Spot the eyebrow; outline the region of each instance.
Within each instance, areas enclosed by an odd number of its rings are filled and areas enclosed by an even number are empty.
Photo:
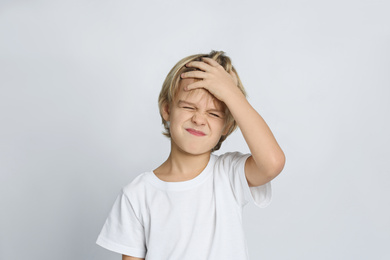
[[[178,103],[180,105],[184,104],[184,105],[188,104],[186,105],[197,106],[193,103],[181,100],[179,100]]]
[[[196,104],[189,102],[181,100],[179,100],[178,103],[178,105],[188,105],[196,107]],[[225,114],[224,110],[221,110],[216,108],[214,109],[209,109],[206,111],[218,112],[224,114]]]

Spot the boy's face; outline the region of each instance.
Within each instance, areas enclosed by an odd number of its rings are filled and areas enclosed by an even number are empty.
[[[170,105],[165,107],[163,112],[163,116],[165,120],[170,122],[170,129],[172,149],[177,149],[183,152],[196,155],[210,152],[216,145],[223,134],[226,134],[225,125],[225,108],[222,102],[216,99],[207,91],[203,89],[198,89],[190,91],[184,91],[183,87],[194,82],[194,79],[181,79],[179,87],[179,91],[176,97]]]

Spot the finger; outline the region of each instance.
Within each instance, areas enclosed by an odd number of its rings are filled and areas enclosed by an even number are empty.
[[[232,71],[229,72],[229,73],[232,77],[236,85],[238,85],[238,79],[236,73],[235,73]]]
[[[206,72],[200,71],[188,71],[190,72],[185,72],[181,74],[181,78],[198,78],[202,79],[206,78]]]
[[[200,61],[192,61],[188,63],[187,62],[186,67],[190,67],[197,68],[201,70],[206,72],[210,70],[210,65],[204,62]]]
[[[220,66],[220,64],[216,61],[213,59],[206,57],[202,57],[202,60],[206,63],[214,67]]]
[[[184,88],[185,91],[188,91],[201,88],[204,88],[205,84],[204,81],[199,81],[189,84],[185,87]]]

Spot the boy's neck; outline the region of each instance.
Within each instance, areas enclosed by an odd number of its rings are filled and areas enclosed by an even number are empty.
[[[171,150],[171,153],[168,158],[161,166],[154,170],[155,175],[161,179],[165,181],[169,181],[173,182],[177,181],[184,181],[192,179],[199,175],[205,168],[210,160],[211,152],[206,153],[198,155],[195,155],[183,153],[177,151]]]

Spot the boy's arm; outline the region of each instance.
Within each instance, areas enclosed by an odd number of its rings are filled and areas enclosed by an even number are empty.
[[[263,119],[249,103],[242,94],[228,100],[229,104],[226,104],[236,121],[247,143],[252,155],[247,160],[245,166],[245,173],[249,186],[260,186],[270,181],[278,175],[283,169],[285,161],[285,157],[283,152],[279,146],[267,124]]]
[[[188,67],[196,67],[203,71],[191,71],[182,74],[182,78],[199,78],[203,80],[188,85],[186,90],[198,88],[205,88],[218,99],[225,103],[237,123],[252,154],[247,160],[245,167],[245,173],[249,186],[259,186],[268,182],[277,176],[283,169],[285,162],[285,156],[268,126],[263,119],[249,103],[237,86],[237,82],[236,75],[227,73],[222,66],[218,64],[215,60],[208,58],[203,58],[203,62],[194,61],[187,64]]]
[[[124,255],[122,255],[122,260],[144,260],[144,258],[138,258],[130,256]]]

